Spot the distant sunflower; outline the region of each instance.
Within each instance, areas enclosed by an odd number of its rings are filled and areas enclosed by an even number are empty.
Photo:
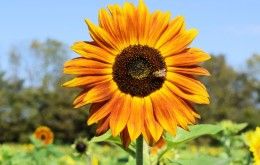
[[[121,139],[126,146],[142,134],[149,144],[153,144],[161,138],[164,130],[168,131],[175,136],[177,126],[187,129],[189,124],[194,124],[199,115],[193,109],[191,102],[201,104],[209,104],[209,96],[204,85],[195,78],[195,76],[202,75],[209,75],[208,71],[197,65],[211,58],[208,54],[197,48],[187,48],[197,34],[196,29],[186,30],[185,27],[184,18],[179,16],[170,21],[171,14],[168,12],[164,13],[160,11],[150,12],[142,0],[140,0],[137,7],[126,1],[123,6],[115,5],[109,5],[107,10],[102,8],[99,12],[99,27],[90,21],[86,20],[93,41],[89,42],[85,41],[75,43],[71,48],[77,53],[82,56],[69,61],[64,64],[64,73],[68,74],[77,75],[77,77],[65,83],[64,87],[79,87],[83,89],[74,102],[76,108],[92,103],[90,110],[90,115],[88,121],[89,125],[94,123],[98,123],[97,133],[101,134],[111,129],[113,136],[121,135]]]
[[[250,148],[250,150],[253,154],[254,158],[254,165],[260,165],[260,127],[257,127],[255,131],[254,132],[250,132],[246,134],[247,145],[248,144]]]
[[[54,137],[53,133],[50,128],[49,128],[45,126],[41,126],[37,128],[34,133],[35,138],[41,140],[44,144],[49,145],[47,144],[52,144],[53,142]]]

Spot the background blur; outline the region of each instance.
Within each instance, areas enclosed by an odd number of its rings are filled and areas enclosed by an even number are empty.
[[[72,109],[72,102],[77,93],[75,89],[65,89],[60,86],[69,77],[62,74],[62,69],[64,61],[77,56],[69,48],[73,42],[81,40],[90,40],[84,19],[88,18],[97,23],[98,9],[113,3],[123,4],[123,0],[105,0],[97,2],[86,0],[68,1],[54,0],[28,0],[22,1],[18,0],[0,1],[0,4],[0,108],[0,143],[7,142],[29,142],[28,136],[40,125],[47,125],[55,132],[56,142],[63,142],[70,143],[78,136],[93,136],[93,128],[85,126],[88,106],[76,111]],[[207,84],[212,103],[208,106],[198,106],[198,110],[202,116],[201,123],[214,123],[226,119],[238,122],[247,122],[250,129],[260,125],[260,15],[260,0],[231,0],[227,1],[221,0],[217,1],[199,0],[166,0],[162,1],[154,0],[146,0],[150,10],[160,9],[166,11],[171,11],[173,16],[185,15],[187,26],[199,29],[200,33],[192,46],[199,47],[212,54],[213,58],[204,65],[213,75],[202,80]],[[137,0],[130,1],[136,3]]]

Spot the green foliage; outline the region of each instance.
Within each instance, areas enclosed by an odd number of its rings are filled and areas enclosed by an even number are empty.
[[[259,61],[253,60],[257,57],[253,57],[247,61],[254,61],[254,63],[250,62],[246,65],[244,70],[235,70],[234,68],[227,64],[225,57],[222,55],[217,56],[213,56],[211,60],[203,65],[208,69],[212,76],[203,79],[209,92],[211,103],[207,106],[197,106],[202,118],[202,122],[207,123],[214,123],[223,120],[231,120],[237,122],[244,122],[248,123],[251,128],[255,127],[260,124],[259,118],[260,118],[259,100],[260,92],[259,72],[252,72],[252,70],[259,70]]]
[[[47,125],[54,131],[55,139],[64,142],[73,142],[76,137],[81,136],[92,136],[93,130],[85,124],[88,111],[73,110],[72,105],[73,100],[77,92],[74,90],[70,90],[62,88],[61,85],[64,78],[61,72],[63,63],[68,53],[65,48],[66,46],[60,42],[53,40],[46,40],[45,42],[33,41],[31,49],[32,49],[33,53],[29,55],[30,59],[35,61],[29,61],[29,71],[27,68],[23,68],[25,55],[16,56],[21,58],[21,66],[16,66],[21,71],[18,75],[8,78],[10,73],[5,74],[1,72],[0,77],[0,130],[1,134],[0,139],[0,143],[5,142],[29,142],[28,134],[31,134],[39,125]],[[46,76],[51,77],[47,75],[51,75],[52,77],[48,83],[44,83]],[[16,60],[12,60],[14,65],[19,64]],[[16,50],[11,53],[15,54],[18,50]],[[27,78],[24,80],[21,78],[23,77]],[[33,75],[33,79],[29,78]],[[17,79],[12,78],[17,76]],[[37,67],[33,66],[37,64]],[[88,109],[86,106],[84,109]]]
[[[217,125],[203,124],[201,124],[199,125],[190,126],[189,128],[189,131],[184,130],[180,128],[178,128],[176,136],[174,137],[168,133],[165,134],[165,139],[167,142],[169,147],[173,147],[177,145],[194,139],[204,135],[212,135],[216,134],[222,130],[223,129],[219,126]]]

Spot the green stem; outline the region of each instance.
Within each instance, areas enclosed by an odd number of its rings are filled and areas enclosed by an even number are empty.
[[[141,137],[140,135],[136,141],[136,165],[143,165],[143,137],[141,134]]]

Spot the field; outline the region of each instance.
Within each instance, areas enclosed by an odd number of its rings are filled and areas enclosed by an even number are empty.
[[[224,124],[220,124],[222,127],[214,125],[199,125],[190,127],[190,132],[181,130],[179,130],[179,134],[175,137],[169,136],[166,133],[164,145],[150,147],[144,144],[144,160],[145,164],[155,165],[158,164],[163,165],[167,164],[178,165],[202,165],[200,163],[212,165],[247,165],[252,164],[253,159],[248,147],[245,142],[245,133],[238,133],[245,128],[246,124],[235,124],[227,121]],[[134,155],[130,153],[134,152],[135,144],[131,144],[128,149],[122,147],[118,138],[111,137],[109,132],[101,136],[93,138],[92,140],[87,142],[83,139],[79,139],[73,145],[63,145],[53,144],[45,145],[40,141],[31,136],[31,143],[25,144],[2,144],[0,147],[0,164],[7,165],[72,165],[76,164],[105,165],[109,164],[114,165],[124,165],[122,164],[134,165],[135,163]],[[85,146],[82,148],[82,143]],[[204,136],[200,138],[196,137]],[[80,148],[76,146],[81,146]]]

